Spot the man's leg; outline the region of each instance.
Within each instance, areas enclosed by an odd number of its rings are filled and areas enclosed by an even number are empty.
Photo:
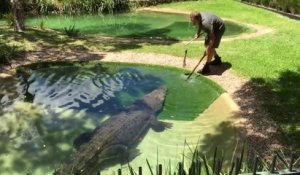
[[[222,63],[221,58],[217,53],[215,49],[214,55],[214,59],[215,60],[211,61],[211,65],[221,65]]]
[[[210,72],[210,70],[209,65],[213,56],[215,52],[215,49],[211,47],[207,47],[206,51],[207,57],[207,61],[202,70],[201,69],[201,74],[209,74]]]
[[[213,47],[216,48],[218,48],[220,44],[222,37],[225,31],[225,25],[222,25],[221,27],[216,30],[215,31],[215,35],[216,37],[215,42]],[[221,57],[218,55],[216,51],[214,53],[214,57],[215,59],[210,63],[213,65],[220,65],[222,64]]]

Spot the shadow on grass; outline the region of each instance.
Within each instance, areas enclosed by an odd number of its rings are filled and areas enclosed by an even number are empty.
[[[53,60],[66,60],[70,59],[81,60],[87,60],[102,59],[104,55],[98,53],[96,54],[92,51],[115,51],[130,50],[142,47],[143,44],[160,45],[170,45],[179,41],[175,40],[168,40],[164,38],[170,30],[166,29],[161,29],[153,31],[149,31],[143,34],[146,36],[155,33],[160,33],[160,39],[155,39],[147,38],[143,39],[125,38],[112,38],[92,36],[83,36],[76,38],[71,38],[67,36],[60,32],[48,30],[41,30],[29,28],[23,33],[17,33],[10,29],[2,27],[0,30],[1,35],[0,36],[4,43],[9,43],[18,49],[22,49],[26,51],[34,49],[29,56],[33,57],[36,60],[44,61]],[[12,58],[18,61],[22,62],[28,55],[24,54]],[[4,46],[1,46],[1,49],[4,49]]]
[[[200,142],[205,144],[199,146],[199,152],[205,155],[210,159],[207,160],[211,161],[214,156],[214,152],[216,147],[217,149],[217,157],[220,158],[223,156],[224,160],[223,165],[228,168],[231,164],[232,157],[237,155],[233,155],[235,149],[239,149],[236,151],[239,152],[241,147],[243,143],[238,141],[239,140],[237,136],[238,128],[235,127],[232,122],[227,121],[223,121],[225,122],[220,123],[216,129],[215,127],[216,131],[215,134],[206,134],[202,140]],[[234,147],[239,146],[236,148]]]
[[[256,120],[262,123],[271,118],[271,120],[275,121],[275,125],[278,125],[283,134],[283,138],[278,130],[276,134],[280,136],[289,147],[298,151],[300,151],[300,106],[300,67],[297,71],[292,71],[288,70],[281,72],[278,78],[269,79],[257,78],[253,78],[240,89],[235,95],[244,100],[239,101],[239,104],[244,111],[248,111],[248,113],[245,113],[246,117],[250,119],[250,122]],[[261,111],[256,111],[255,107],[252,109],[248,106],[253,106],[261,107],[265,109],[265,113],[260,114],[256,112],[263,112]],[[261,131],[268,132],[268,125],[262,125]]]

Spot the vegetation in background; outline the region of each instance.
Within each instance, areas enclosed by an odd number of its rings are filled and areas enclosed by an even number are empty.
[[[261,5],[269,7],[286,12],[294,14],[300,14],[300,1],[298,0],[240,0],[242,1],[250,3],[255,3],[253,4]]]
[[[3,19],[5,20],[7,25],[9,28],[13,27],[14,23],[14,15],[12,13],[8,13],[3,15]]]
[[[182,1],[188,1],[186,0],[63,0],[65,1],[57,0],[28,0],[26,10],[31,14],[80,14],[78,13],[85,14],[95,14],[110,13],[121,12],[126,11],[133,7],[155,5],[163,3],[168,3]],[[10,6],[10,0],[0,0],[0,14],[4,14],[9,12]]]

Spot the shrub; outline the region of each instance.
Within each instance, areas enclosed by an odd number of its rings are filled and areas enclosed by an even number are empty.
[[[45,26],[45,22],[46,24],[45,20],[41,20],[39,24],[40,29],[43,30],[44,30]]]
[[[77,37],[81,34],[80,33],[79,29],[77,29],[76,30],[75,25],[71,25],[73,26],[69,26],[67,29],[65,26],[64,30],[65,34],[70,37]]]
[[[294,14],[300,14],[300,1],[298,0],[240,0],[242,1],[250,3],[258,4],[263,5],[267,7],[269,7],[280,10],[286,12]]]
[[[12,59],[16,52],[16,47],[14,46],[9,46],[4,43],[0,43],[0,64],[9,64],[11,59]]]
[[[28,4],[30,11],[30,12],[37,13],[60,13],[69,14],[90,13],[96,14],[99,13],[112,13],[114,12],[128,10],[129,8],[129,0],[84,0],[86,1],[78,0],[67,0],[63,1],[57,0],[29,0]]]
[[[6,22],[8,27],[13,27],[14,25],[14,15],[11,13],[7,13],[9,14],[4,14],[3,16]]]

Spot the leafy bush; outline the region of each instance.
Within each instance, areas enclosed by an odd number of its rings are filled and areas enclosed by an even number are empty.
[[[120,12],[129,10],[131,7],[143,5],[154,5],[162,3],[166,3],[182,1],[188,1],[186,0],[83,0],[63,0],[65,1],[59,0],[28,0],[27,4],[28,12],[36,14],[50,14],[54,13],[65,14],[78,14],[87,13],[91,14],[110,13]]]
[[[111,13],[119,11],[123,11],[129,9],[129,0],[87,0],[83,1],[81,0],[67,0],[63,1],[57,0],[29,0],[28,4],[26,5],[28,6],[30,10],[28,11],[35,13],[59,13],[70,14],[87,13],[91,13],[95,14],[100,13],[106,13],[110,12]]]
[[[8,27],[13,27],[14,23],[14,15],[11,13],[7,13],[9,14],[4,14],[3,16],[6,22]]]
[[[39,24],[40,29],[43,30],[44,30],[45,26],[45,23],[47,23],[43,20],[41,20]]]
[[[9,64],[10,62],[10,61],[15,54],[16,52],[16,47],[14,46],[9,46],[4,43],[0,43],[0,64]]]
[[[65,26],[64,30],[65,34],[70,37],[77,37],[81,34],[80,33],[79,29],[77,29],[76,30],[75,25],[71,25],[73,26],[69,26],[67,29]]]
[[[262,5],[276,9],[286,12],[294,14],[300,14],[300,1],[298,0],[240,0],[242,1],[259,5]]]

